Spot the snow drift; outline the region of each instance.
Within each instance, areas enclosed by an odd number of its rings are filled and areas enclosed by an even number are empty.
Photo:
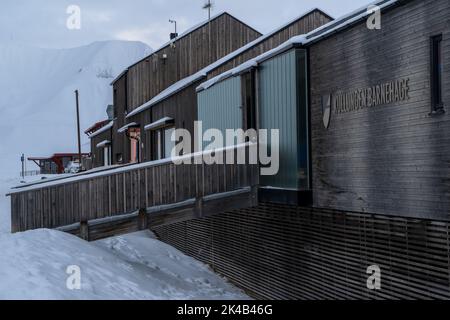
[[[0,259],[0,299],[91,299],[203,299],[243,299],[247,298],[242,292],[227,284],[225,280],[216,275],[206,266],[183,254],[177,250],[155,239],[150,232],[142,232],[100,241],[96,243],[89,243],[70,235],[55,231],[45,230],[37,230],[13,235],[0,234],[0,246],[2,250],[2,259]],[[78,266],[81,272],[81,290],[69,290],[67,284],[68,274],[66,269],[71,266]]]

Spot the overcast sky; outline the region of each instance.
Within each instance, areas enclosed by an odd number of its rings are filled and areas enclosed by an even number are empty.
[[[172,18],[178,21],[179,33],[207,18],[207,14],[202,8],[205,0],[46,0],[1,0],[0,23],[0,44],[11,43],[18,43],[49,48],[64,48],[78,46],[101,40],[135,40],[144,42],[155,49],[167,41],[169,33],[173,30],[173,26],[167,21]],[[317,7],[336,17],[367,4],[372,0],[213,0],[214,5],[213,14],[226,11],[249,24],[260,32],[265,33],[308,10]],[[66,25],[69,16],[66,12],[69,5],[78,5],[81,10],[81,30],[69,30]]]

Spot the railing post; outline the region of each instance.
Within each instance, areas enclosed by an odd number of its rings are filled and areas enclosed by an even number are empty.
[[[148,229],[148,224],[147,213],[146,209],[142,209],[142,207],[139,211],[138,218],[138,228],[140,231]]]
[[[80,238],[86,241],[89,241],[89,226],[87,221],[83,221],[81,222],[80,223]]]

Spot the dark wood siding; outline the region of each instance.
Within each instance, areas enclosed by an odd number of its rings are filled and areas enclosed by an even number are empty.
[[[315,10],[302,18],[297,20],[255,46],[246,51],[222,65],[210,73],[208,76],[210,78],[214,77],[235,67],[272,49],[277,47],[291,38],[297,35],[305,34],[333,20],[327,15],[319,10]]]
[[[367,30],[365,21],[318,43],[310,47],[312,153],[314,201],[314,206],[354,211],[429,218],[446,220],[450,218],[450,32],[450,4],[448,0],[433,1],[414,1],[382,13],[382,30]],[[325,129],[322,120],[322,96],[341,90],[346,91],[369,87],[377,84],[403,78],[409,78],[410,100],[341,114],[332,113],[329,130]],[[430,37],[443,33],[444,77],[444,103],[447,107],[446,115],[430,116]]]
[[[201,82],[197,82],[182,90],[176,94],[147,110],[131,118],[129,121],[139,123],[141,126],[141,137],[144,148],[142,162],[154,160],[155,149],[154,136],[154,132],[150,131],[145,131],[144,127],[149,124],[159,120],[165,117],[169,117],[175,119],[175,129],[186,129],[191,133],[192,139],[192,145],[194,141],[194,123],[197,119],[197,97],[195,89]]]
[[[97,148],[97,144],[98,144],[106,140],[111,141],[111,129],[110,129],[91,138],[91,145],[92,159],[93,167],[99,167],[104,166],[104,152],[103,148]]]
[[[189,76],[231,52],[236,50],[251,41],[259,37],[261,34],[228,14],[224,13],[207,24],[176,41],[173,46],[168,46],[153,54],[130,68],[128,72],[128,103],[130,111],[138,107],[152,98],[169,86],[178,81]],[[162,59],[165,54],[168,59]]]

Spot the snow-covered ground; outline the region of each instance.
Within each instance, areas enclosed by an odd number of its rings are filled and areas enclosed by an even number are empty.
[[[179,251],[157,240],[151,232],[146,231],[89,243],[68,234],[45,229],[13,234],[9,234],[9,199],[3,196],[11,185],[16,185],[19,179],[4,179],[0,184],[0,299],[210,299],[249,299],[246,295],[212,272],[209,267],[185,255]],[[66,272],[72,265],[80,269],[81,290],[70,290],[67,286],[67,281],[71,275]]]
[[[245,295],[230,285],[223,279],[216,275],[206,266],[183,254],[177,250],[153,238],[152,234],[147,231],[108,239],[92,243],[88,243],[71,235],[49,230],[38,230],[12,235],[0,235],[1,258],[0,263],[0,299],[204,299],[246,299]],[[68,290],[67,281],[71,275],[65,272],[73,265],[80,269],[81,290]]]

